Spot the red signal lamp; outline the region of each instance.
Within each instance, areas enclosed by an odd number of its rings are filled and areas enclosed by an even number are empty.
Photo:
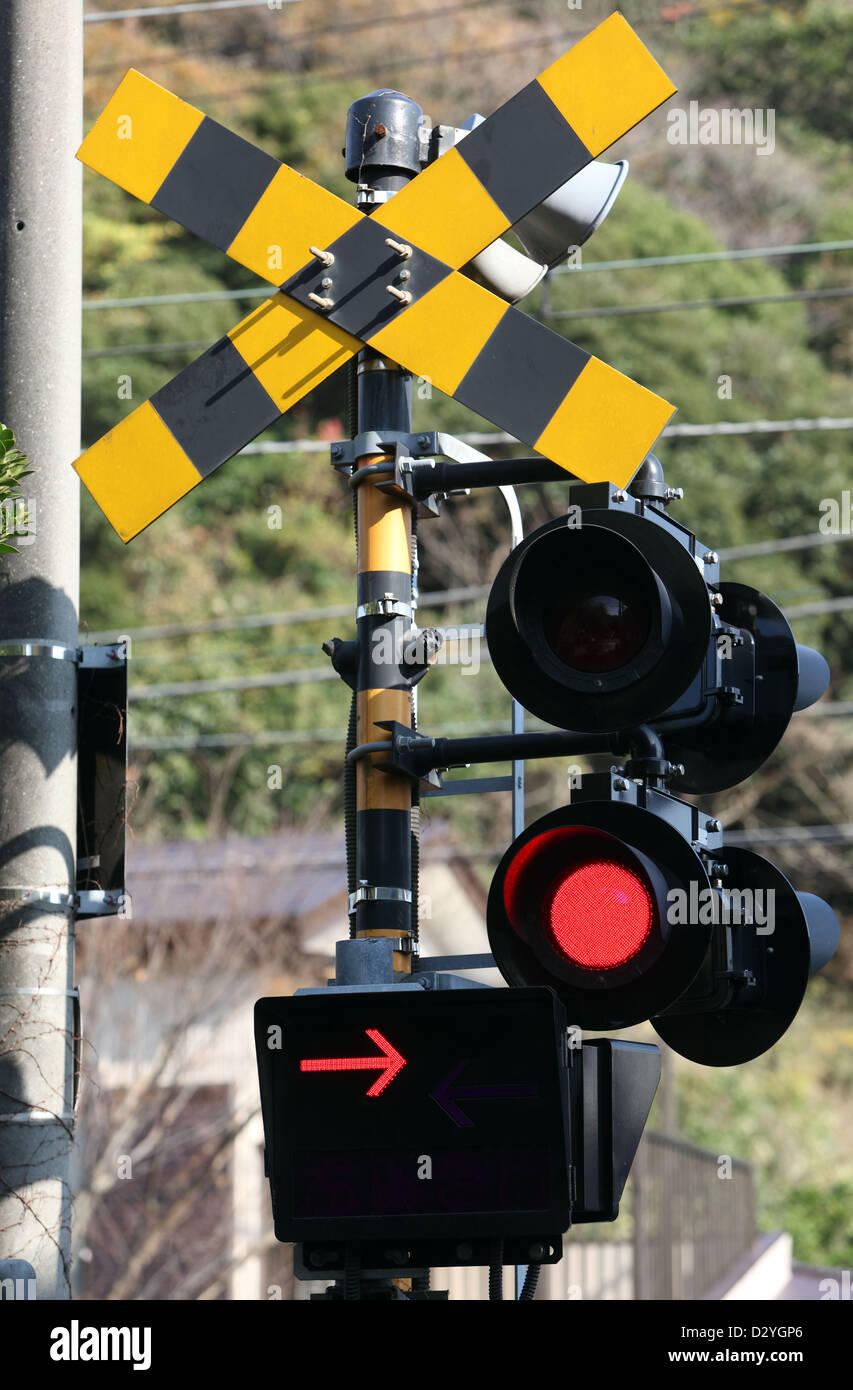
[[[496,962],[508,983],[549,984],[566,1003],[570,1020],[588,1029],[626,1028],[667,1008],[690,984],[700,968],[710,942],[711,926],[698,923],[669,925],[668,893],[693,881],[710,887],[702,860],[680,833],[640,806],[616,802],[587,802],[546,815],[525,831],[506,852],[492,883],[487,911],[489,939]]]
[[[654,810],[635,802],[587,798],[535,821],[508,849],[493,879],[487,907],[488,935],[495,962],[510,985],[549,985],[563,1002],[569,1022],[596,1031],[625,1028],[648,1018],[667,1045],[684,1057],[707,1066],[733,1066],[752,1060],[776,1044],[798,1013],[809,978],[824,966],[838,948],[839,925],[829,904],[809,893],[798,893],[776,866],[746,848],[720,846],[708,853],[716,876],[712,885],[703,859],[696,808],[668,794],[637,790],[635,794],[653,798]],[[592,778],[604,790],[610,778]]]
[[[556,951],[583,969],[609,970],[625,964],[636,956],[647,940],[655,918],[655,906],[651,895],[639,874],[609,859],[599,857],[573,867],[553,885],[546,910],[549,929]]]

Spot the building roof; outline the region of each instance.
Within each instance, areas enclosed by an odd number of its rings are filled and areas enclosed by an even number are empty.
[[[346,859],[343,829],[319,832],[289,830],[269,837],[231,837],[205,841],[174,841],[127,846],[127,889],[131,897],[133,920],[156,926],[217,921],[230,912],[239,911],[243,920],[291,919],[295,921],[311,919],[327,911],[346,911]],[[422,844],[425,849],[448,843],[444,824],[433,824],[423,829]]]

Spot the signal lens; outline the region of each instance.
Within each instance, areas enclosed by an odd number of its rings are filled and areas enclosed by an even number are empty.
[[[543,615],[544,636],[557,658],[573,669],[593,673],[617,670],[635,660],[647,642],[652,628],[652,618],[648,601],[624,580],[615,584],[612,573],[606,577],[587,576],[580,584],[569,584],[553,595]]]
[[[571,869],[559,879],[552,889],[545,910],[548,931],[556,948],[567,960],[583,969],[594,970],[613,969],[628,962],[640,951],[651,931],[655,911],[652,898],[643,880],[635,873],[622,865],[600,858]]]
[[[547,830],[522,845],[507,868],[503,886],[504,907],[514,930],[534,947],[537,937],[573,968],[596,972],[615,970],[633,960],[646,946],[659,918],[654,889],[630,849],[608,833],[585,827],[562,826]]]

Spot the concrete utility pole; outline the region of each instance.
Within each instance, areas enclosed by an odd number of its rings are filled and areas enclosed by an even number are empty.
[[[82,137],[82,0],[2,0],[0,19],[0,290],[3,307],[0,346],[0,420],[12,428],[35,473],[23,482],[30,513],[30,536],[0,564],[0,1257],[29,1260],[36,1272],[38,1299],[66,1299],[70,1293],[70,1165],[76,1025],[73,968],[73,900],[76,860],[76,666],[79,557],[79,483],[70,465],[80,447],[81,169],[73,157]]]

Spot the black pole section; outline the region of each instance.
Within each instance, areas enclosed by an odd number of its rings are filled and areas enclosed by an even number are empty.
[[[364,475],[357,485],[358,595],[357,627],[358,661],[356,743],[363,744],[386,739],[376,722],[388,718],[412,727],[411,681],[394,654],[402,650],[413,623],[412,597],[411,510],[406,502],[375,487],[383,473]],[[356,788],[356,873],[351,930],[355,936],[388,936],[408,941],[413,937],[412,785],[405,776],[381,771],[370,754],[358,761]],[[347,176],[358,184],[358,206],[370,215],[420,171],[420,129],[424,113],[413,100],[395,91],[378,90],[354,102],[348,113],[345,154]],[[375,352],[367,348],[358,355],[357,433],[411,432],[411,376]],[[388,478],[393,476],[394,459],[376,451],[359,456],[357,468],[388,461]],[[411,953],[397,950],[393,959],[398,972],[411,969]]]

